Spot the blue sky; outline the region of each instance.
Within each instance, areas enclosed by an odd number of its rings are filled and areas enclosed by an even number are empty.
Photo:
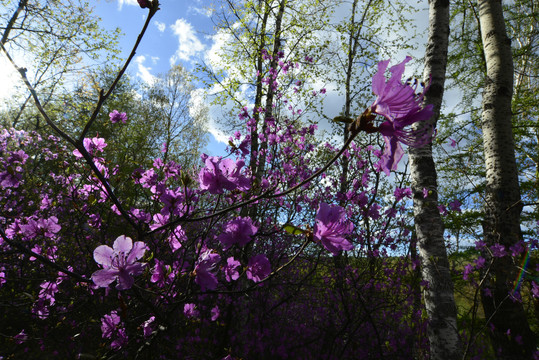
[[[151,82],[153,76],[167,72],[171,66],[179,64],[189,70],[194,70],[195,65],[202,59],[206,57],[214,44],[212,34],[214,33],[211,13],[205,5],[209,1],[197,0],[161,0],[161,10],[155,14],[130,66],[128,72],[146,82]],[[120,40],[121,56],[125,58],[129,54],[146,19],[149,10],[140,8],[136,0],[119,0],[107,1],[99,0],[94,3],[94,14],[102,18],[102,26],[109,31],[119,27],[123,34]],[[206,150],[212,154],[222,154],[225,149],[226,136],[218,132],[212,121],[210,127],[210,142]]]

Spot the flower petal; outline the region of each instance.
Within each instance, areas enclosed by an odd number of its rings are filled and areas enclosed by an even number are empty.
[[[378,69],[377,73],[373,76],[372,83],[372,89],[373,93],[379,96],[381,95],[385,88],[385,80],[386,82],[385,75],[385,71],[390,61],[390,58],[389,60],[381,61],[378,64]]]
[[[123,235],[118,237],[115,241],[113,245],[113,248],[116,253],[122,252],[126,254],[130,252],[133,246],[132,241],[132,239]]]
[[[103,269],[97,271],[92,274],[92,279],[95,284],[100,287],[108,287],[108,285],[112,283],[118,276],[118,271],[114,269]]]
[[[407,63],[412,59],[410,56],[406,56],[406,58],[400,63],[391,67],[389,71],[393,74],[392,75],[389,81],[392,82],[392,81],[396,81],[400,82],[401,79],[404,72],[406,63]]]
[[[127,263],[130,264],[134,263],[137,260],[143,257],[147,248],[146,249],[146,245],[142,242],[138,241],[139,242],[135,242],[133,247],[127,259]]]
[[[132,275],[140,275],[143,271],[146,264],[147,263],[136,263],[125,266],[125,270],[126,272]]]
[[[95,249],[93,254],[94,256],[94,260],[105,268],[110,268],[112,264],[111,264],[114,253],[113,249],[106,245],[100,245]]]
[[[397,137],[390,137],[384,136],[384,138],[386,145],[385,149],[380,161],[381,163],[381,167],[388,177],[391,170],[397,170],[398,164],[404,153],[404,152],[398,141]]]

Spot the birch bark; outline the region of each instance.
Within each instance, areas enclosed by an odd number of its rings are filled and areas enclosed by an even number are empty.
[[[504,246],[506,250],[512,245],[521,240],[520,215],[522,208],[512,129],[511,103],[513,92],[513,64],[510,40],[507,36],[501,0],[479,0],[479,19],[486,64],[486,75],[482,109],[482,126],[486,175],[485,216],[483,227],[485,241],[488,246],[499,244]],[[531,359],[536,348],[537,340],[530,328],[522,304],[517,300],[519,296],[513,292],[513,282],[517,279],[518,271],[513,258],[509,255],[502,257],[492,257],[490,251],[485,251],[484,256],[492,262],[483,282],[482,301],[486,319],[495,327],[490,334],[494,349],[500,359]],[[522,338],[520,345],[518,337]]]
[[[422,278],[429,283],[423,292],[425,306],[428,318],[428,334],[430,345],[431,359],[461,359],[462,353],[457,329],[456,312],[452,282],[443,234],[443,223],[438,209],[437,176],[432,155],[432,145],[421,148],[409,148],[410,167],[414,197],[414,216],[421,264]],[[432,78],[431,85],[425,95],[425,103],[433,104],[434,115],[430,121],[435,125],[439,116],[443,95],[447,60],[449,29],[449,0],[429,0],[429,34],[425,60],[424,78],[425,82]],[[428,197],[423,194],[423,189],[428,189]]]

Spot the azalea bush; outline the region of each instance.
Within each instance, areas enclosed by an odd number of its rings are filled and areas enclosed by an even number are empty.
[[[203,165],[199,170],[186,169],[173,161],[154,160],[150,167],[137,169],[131,176],[132,186],[139,186],[138,197],[127,201],[113,197],[122,170],[106,159],[107,141],[97,135],[86,138],[72,151],[57,137],[42,138],[36,134],[4,129],[2,135],[3,186],[2,207],[2,293],[21,309],[5,315],[5,350],[15,353],[42,351],[63,356],[78,354],[105,356],[112,354],[162,353],[164,357],[200,357],[253,356],[270,347],[267,357],[312,358],[314,352],[326,353],[329,358],[357,357],[361,348],[367,358],[370,353],[392,354],[405,343],[417,350],[425,347],[424,338],[411,330],[425,327],[419,308],[401,306],[417,302],[418,288],[392,278],[395,273],[403,279],[414,275],[407,258],[389,265],[387,248],[409,242],[409,233],[394,235],[390,231],[365,234],[361,223],[380,221],[382,208],[371,181],[396,167],[403,153],[398,142],[419,146],[425,141],[409,142],[417,133],[403,128],[423,119],[430,108],[423,109],[413,88],[400,81],[405,62],[391,69],[393,74],[387,85],[382,79],[388,62],[383,62],[374,80],[373,90],[379,95],[373,105],[351,125],[356,136],[361,130],[380,131],[387,141],[385,150],[362,149],[350,141],[340,150],[328,144],[316,150],[313,142],[316,126],[298,127],[293,118],[274,118],[265,129],[267,171],[257,180],[245,163],[252,160],[249,137],[237,132],[231,143],[229,157],[202,156]],[[332,175],[330,166],[343,156],[351,160],[351,173],[359,179],[348,194],[338,192],[338,178]],[[402,209],[394,205],[407,196],[405,190],[384,214],[386,228]],[[109,117],[115,127],[129,121],[125,113],[115,109]],[[313,192],[311,185],[320,176],[330,176],[326,185]],[[331,159],[326,165],[313,166],[312,157],[323,155]],[[247,107],[239,112],[248,127],[253,125]],[[382,114],[385,120],[377,128],[375,114]],[[319,348],[306,345],[323,337]],[[139,207],[124,208],[125,202]],[[343,334],[338,338],[327,329]],[[391,287],[392,296],[384,294]]]
[[[422,358],[427,356],[426,318],[421,306],[421,280],[408,208],[412,193],[405,185],[389,187],[386,178],[396,171],[403,156],[403,145],[418,147],[431,143],[435,130],[426,123],[432,115],[432,106],[424,106],[421,84],[401,81],[409,57],[388,69],[390,60],[381,61],[372,79],[373,103],[355,119],[346,119],[351,136],[339,146],[317,138],[317,125],[300,121],[301,109],[291,105],[290,91],[301,86],[301,79],[291,82],[297,63],[281,60],[285,53],[279,52],[276,59],[263,48],[263,58],[270,66],[262,82],[275,93],[273,108],[286,110],[265,118],[262,126],[255,118],[266,109],[244,106],[238,109],[238,118],[245,125],[231,136],[226,156],[202,155],[198,168],[187,167],[170,159],[164,143],[162,158],[150,159],[133,171],[126,171],[107,151],[107,140],[92,129],[106,94],[77,137],[61,131],[41,108],[51,132],[47,136],[4,128],[0,135],[0,280],[1,320],[0,355],[33,358],[105,358],[314,359]],[[108,113],[109,128],[118,129],[130,121],[124,108]],[[366,136],[381,136],[384,146],[360,145]],[[150,9],[149,21],[157,9],[156,2],[138,0],[141,7]],[[478,259],[474,268],[466,268],[465,277],[485,265]],[[340,169],[346,164],[348,175],[345,187]],[[449,211],[458,211],[455,203]]]

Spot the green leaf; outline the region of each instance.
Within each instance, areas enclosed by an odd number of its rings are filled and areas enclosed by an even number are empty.
[[[300,228],[290,224],[288,224],[284,226],[284,230],[289,233],[293,235],[302,235],[306,233],[306,231]]]

